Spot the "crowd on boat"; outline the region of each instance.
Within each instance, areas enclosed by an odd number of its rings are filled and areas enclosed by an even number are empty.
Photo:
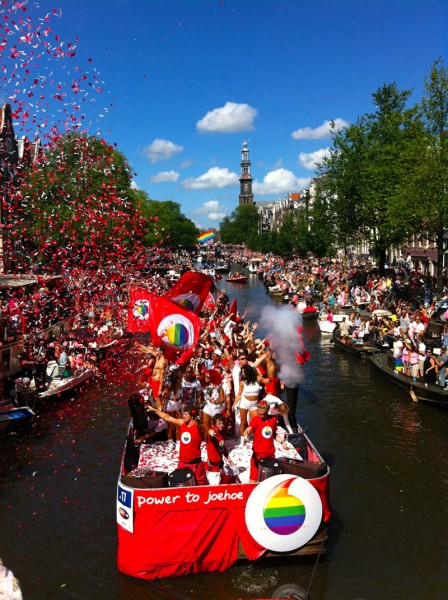
[[[197,483],[219,483],[225,464],[232,466],[232,460],[226,449],[225,439],[236,438],[235,445],[242,447],[251,433],[253,437],[253,450],[250,479],[257,481],[258,463],[261,458],[275,457],[274,441],[277,437],[277,418],[282,422],[283,434],[277,441],[287,443],[285,433],[293,434],[296,424],[294,414],[289,412],[288,405],[280,399],[282,384],[278,377],[279,369],[274,348],[267,341],[256,338],[257,323],[252,323],[243,316],[232,312],[227,293],[222,291],[217,295],[216,306],[203,310],[201,335],[189,361],[183,364],[172,363],[165,358],[163,345],[142,344],[138,346],[145,362],[139,377],[140,393],[131,396],[129,403],[134,419],[134,435],[136,445],[169,439],[179,453],[179,468],[190,467],[195,473]],[[208,461],[204,462],[201,457],[201,444],[206,441]],[[138,418],[138,410],[145,407],[143,420]]]

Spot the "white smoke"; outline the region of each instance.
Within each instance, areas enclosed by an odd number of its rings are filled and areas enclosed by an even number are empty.
[[[297,328],[302,326],[302,317],[294,307],[289,305],[278,308],[269,305],[262,310],[262,320],[264,328],[272,332],[268,334],[268,339],[276,353],[276,360],[280,366],[279,377],[287,387],[296,387],[303,381],[304,375],[303,366],[298,363],[296,357],[296,353],[300,354],[304,351],[303,343],[300,342],[299,334]]]

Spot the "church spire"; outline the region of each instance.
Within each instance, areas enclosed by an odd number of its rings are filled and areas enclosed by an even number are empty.
[[[239,205],[246,204],[254,204],[254,198],[252,190],[252,181],[253,181],[250,170],[251,164],[249,157],[249,151],[246,139],[244,139],[241,151],[241,167],[240,184]]]

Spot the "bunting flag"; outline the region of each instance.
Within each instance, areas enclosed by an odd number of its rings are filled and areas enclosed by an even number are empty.
[[[149,316],[150,310],[150,293],[145,288],[134,286],[130,286],[130,299],[128,309],[128,320],[127,325],[128,331],[136,333],[145,332],[150,332],[150,326]]]
[[[168,299],[165,296],[157,297],[150,294],[149,305],[149,329],[152,339],[155,344],[161,344],[165,349],[165,355],[168,360],[176,362],[180,356],[185,355],[197,342],[199,338],[201,326],[201,322],[199,318],[195,313]]]
[[[188,271],[182,275],[169,291],[164,294],[163,298],[167,299],[199,315],[210,291],[214,283],[213,279],[207,275],[197,272]]]

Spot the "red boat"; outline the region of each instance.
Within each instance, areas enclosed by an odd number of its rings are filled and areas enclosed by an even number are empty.
[[[264,557],[292,555],[299,556],[317,555],[325,550],[324,544],[330,515],[329,502],[329,468],[303,431],[297,434],[300,438],[299,450],[289,444],[287,449],[276,443],[276,471],[272,465],[263,470],[259,483],[249,483],[249,467],[251,452],[251,442],[240,448],[236,439],[225,440],[235,467],[224,484],[196,486],[194,475],[190,469],[177,469],[177,451],[170,442],[157,442],[135,447],[132,440],[133,429],[130,425],[118,482],[116,514],[118,529],[118,567],[123,573],[148,580],[203,572],[224,571],[240,559],[254,560]],[[189,477],[179,471],[189,471]]]
[[[243,275],[234,275],[232,276],[231,276],[226,279],[228,282],[237,283],[247,283],[248,279],[248,277]]]

